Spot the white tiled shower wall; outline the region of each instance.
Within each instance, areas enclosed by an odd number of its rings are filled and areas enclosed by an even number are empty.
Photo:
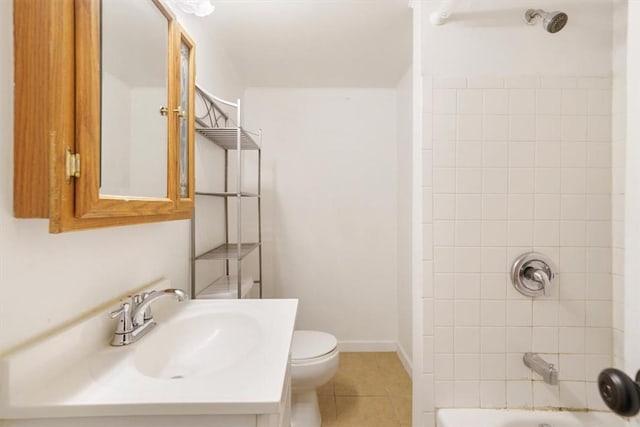
[[[428,417],[434,408],[453,407],[559,407],[603,409],[594,383],[599,370],[612,364],[612,217],[611,78],[526,76],[501,78],[431,78],[423,80],[423,203],[423,263],[424,285],[423,364],[424,409]],[[530,299],[513,290],[508,274],[512,261],[522,253],[534,250],[552,257],[559,271],[551,297]],[[527,350],[542,353],[544,358],[558,366],[560,386],[549,386],[523,366],[522,356]]]

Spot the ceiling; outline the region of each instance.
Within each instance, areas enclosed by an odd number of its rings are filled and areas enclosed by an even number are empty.
[[[217,37],[221,41],[234,65],[245,81],[247,86],[258,87],[394,87],[410,66],[412,51],[412,13],[406,0],[215,0],[215,13],[205,18],[201,18],[213,37]]]

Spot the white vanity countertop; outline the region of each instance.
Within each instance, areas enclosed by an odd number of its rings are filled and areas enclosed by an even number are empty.
[[[273,299],[269,300],[193,300],[179,303],[169,300],[166,305],[170,308],[155,316],[158,325],[136,343],[122,347],[110,347],[101,336],[98,347],[88,350],[85,337],[90,337],[92,322],[104,322],[104,313],[56,335],[6,357],[0,361],[0,419],[133,415],[218,414],[265,414],[278,412],[288,370],[288,359],[297,310],[297,300]]]

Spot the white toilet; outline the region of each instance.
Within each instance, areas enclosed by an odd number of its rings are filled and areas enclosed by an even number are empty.
[[[332,335],[324,332],[314,331],[299,330],[294,331],[291,352],[291,376],[292,388],[291,427],[321,427],[321,418],[317,396],[316,389],[331,380],[338,368],[339,356],[336,338]]]

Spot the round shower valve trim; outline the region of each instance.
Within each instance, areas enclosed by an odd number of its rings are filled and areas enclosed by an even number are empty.
[[[554,281],[556,268],[550,258],[543,254],[532,252],[520,255],[515,261],[512,267],[511,276],[512,284],[521,294],[531,297],[546,296],[550,295],[552,282]]]

